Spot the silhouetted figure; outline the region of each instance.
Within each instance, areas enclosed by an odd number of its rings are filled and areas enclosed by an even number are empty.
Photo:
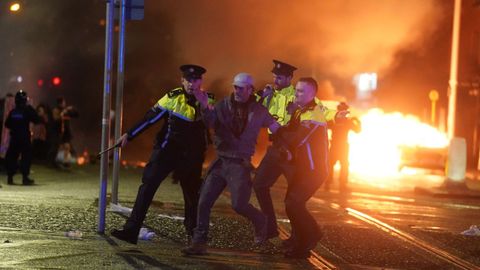
[[[330,144],[329,157],[330,172],[326,182],[325,183],[325,190],[330,191],[330,186],[333,180],[334,170],[334,166],[338,160],[340,165],[339,188],[340,193],[348,191],[349,159],[349,152],[348,135],[350,130],[351,130],[357,133],[361,131],[361,124],[359,119],[355,117],[338,119],[334,123],[330,123],[331,133],[332,136]],[[345,102],[341,102],[336,108],[340,111],[348,110],[349,106]]]
[[[39,122],[33,126],[32,139],[33,157],[35,161],[45,161],[47,157],[48,148],[47,139],[47,134],[48,126],[50,122],[50,117],[49,117],[47,108],[43,105],[38,105],[36,109],[37,113],[39,117]]]
[[[73,137],[70,125],[70,120],[73,118],[79,118],[79,113],[75,108],[71,106],[67,106],[65,99],[62,97],[57,97],[57,105],[52,111],[52,116],[53,120],[51,128],[50,141],[50,145],[49,158],[51,163],[57,168],[55,161],[59,149],[61,145],[68,143],[73,154],[75,153],[71,141]]]
[[[39,118],[34,108],[27,104],[27,93],[21,90],[15,94],[15,107],[9,114],[4,125],[10,130],[10,141],[6,156],[7,180],[8,184],[13,184],[13,177],[18,168],[18,161],[19,155],[21,155],[20,168],[23,178],[23,185],[31,185],[35,182],[27,176],[29,176],[32,157],[32,151],[30,129],[29,127],[30,123],[39,123]]]

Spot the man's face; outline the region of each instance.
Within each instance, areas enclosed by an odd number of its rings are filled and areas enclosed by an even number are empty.
[[[249,85],[242,87],[234,85],[234,97],[235,101],[242,103],[246,102],[249,98],[252,93],[253,89],[254,88],[250,85]]]
[[[282,89],[289,86],[291,83],[292,76],[288,76],[284,75],[273,74],[273,78],[274,84],[276,89]]]
[[[303,106],[307,104],[313,100],[315,96],[315,90],[313,86],[305,82],[304,82],[299,81],[296,85],[295,92],[295,101],[298,105]]]
[[[202,79],[200,78],[197,79],[193,78],[186,78],[182,77],[182,85],[186,92],[189,93],[196,91],[200,89],[202,83]]]

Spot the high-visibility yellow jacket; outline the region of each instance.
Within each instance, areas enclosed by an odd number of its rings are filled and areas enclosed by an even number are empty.
[[[294,101],[295,97],[295,89],[292,85],[279,90],[275,90],[271,95],[264,98],[258,97],[257,100],[261,102],[268,110],[270,114],[276,118],[278,123],[283,126],[287,124],[289,120],[289,117],[287,111],[287,107],[290,103]],[[324,114],[327,121],[334,121],[337,111],[328,108],[322,105],[320,101],[316,97],[315,100],[320,105],[319,107]]]
[[[313,101],[302,108],[292,107],[293,103],[288,109],[288,114],[289,119],[288,123],[280,128],[274,136],[273,146],[286,149],[293,155],[293,162],[305,173],[311,172],[318,176],[321,181],[325,179],[328,173],[328,146],[327,123],[321,103]]]
[[[127,132],[129,140],[133,139],[150,126],[165,117],[167,121],[161,130],[157,135],[157,139],[156,146],[163,148],[170,142],[175,142],[182,145],[198,147],[205,147],[209,140],[208,133],[201,117],[200,109],[200,105],[193,95],[188,95],[183,88],[179,87],[170,91],[159,100],[153,107],[148,110],[143,119]],[[214,105],[214,96],[209,93],[205,93],[208,97],[209,103]]]
[[[268,110],[270,114],[276,118],[278,123],[283,126],[287,123],[286,118],[286,108],[288,104],[294,100],[295,96],[295,88],[291,85],[280,90],[276,90],[270,95],[264,98],[260,98],[258,99]]]

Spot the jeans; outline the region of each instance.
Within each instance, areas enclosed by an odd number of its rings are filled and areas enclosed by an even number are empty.
[[[264,226],[265,220],[265,216],[257,209],[249,203],[252,185],[251,182],[251,166],[249,162],[241,159],[233,158],[220,157],[211,164],[206,178],[201,189],[200,197],[198,206],[197,225],[194,231],[193,243],[206,243],[208,235],[209,225],[211,210],[215,202],[226,187],[230,188],[232,208],[239,214],[245,217],[252,222],[257,232]]]

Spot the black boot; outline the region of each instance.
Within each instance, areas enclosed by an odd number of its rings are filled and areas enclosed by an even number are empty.
[[[7,179],[7,184],[9,185],[13,185],[13,176],[9,175]]]
[[[133,232],[129,230],[121,229],[123,230],[117,230],[115,229],[111,231],[111,235],[120,240],[125,241],[132,244],[137,244],[138,238],[138,233]]]
[[[299,246],[295,246],[290,249],[286,251],[285,250],[284,256],[285,258],[304,259],[310,257],[310,251],[308,248]]]
[[[29,178],[28,176],[24,176],[23,179],[22,184],[25,185],[34,185],[34,180]]]

